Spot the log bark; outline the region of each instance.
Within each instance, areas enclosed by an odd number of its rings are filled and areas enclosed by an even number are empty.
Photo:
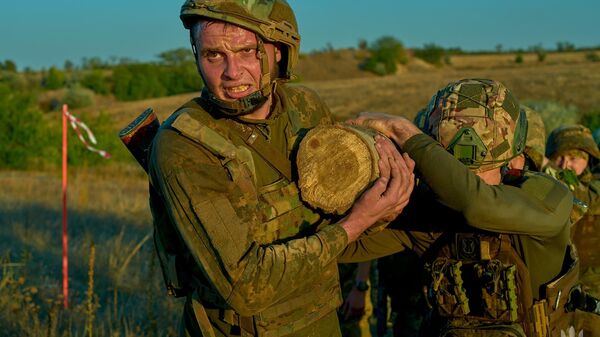
[[[343,214],[350,209],[354,202],[379,176],[378,160],[379,156],[375,147],[374,137],[378,134],[376,130],[352,125],[340,124],[318,126],[309,131],[300,144],[297,156],[297,162],[299,181],[299,187],[302,199],[309,204],[328,213]]]

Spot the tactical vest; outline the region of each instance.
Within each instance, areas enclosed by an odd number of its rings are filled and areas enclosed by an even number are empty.
[[[441,322],[439,336],[467,337],[484,336],[510,336],[521,337],[530,336],[539,337],[560,336],[560,329],[567,329],[572,322],[572,316],[563,311],[569,291],[575,284],[578,279],[578,265],[569,253],[562,274],[546,286],[544,300],[533,300],[528,268],[515,248],[510,234],[484,233],[445,233],[425,256],[430,256],[425,266],[427,284],[425,296],[430,307],[434,309]]]
[[[201,106],[198,101],[190,101],[178,110],[172,119],[171,126],[184,136],[196,142],[212,153],[220,162],[243,195],[242,201],[245,207],[254,207],[257,218],[249,232],[249,240],[260,245],[266,245],[300,235],[304,236],[317,230],[317,226],[326,225],[327,221],[321,221],[321,216],[305,206],[300,199],[298,187],[285,173],[286,169],[280,166],[289,165],[289,158],[284,160],[265,156],[264,152],[269,153],[270,149],[252,143],[262,136],[256,134],[252,127],[227,119],[216,119]],[[267,336],[278,336],[288,334],[303,328],[335,310],[341,303],[336,267],[334,263],[330,269],[325,271],[319,284],[313,284],[297,296],[290,296],[253,317],[241,317],[230,309],[207,281],[196,282],[191,287],[195,289],[191,295],[198,323],[202,326],[202,321],[206,321],[204,309],[197,306],[202,303],[220,307],[226,310],[219,315],[226,323],[240,327],[248,335]],[[282,118],[289,118],[288,145],[295,146],[306,131],[323,120],[322,113],[309,115],[303,114],[292,97],[281,96],[285,101]],[[256,186],[256,172],[254,162],[258,155],[264,158],[276,169],[281,172],[281,179],[266,186]],[[170,277],[176,279],[182,279],[181,270],[176,270],[176,274]],[[169,270],[173,273],[174,267],[163,266],[163,270]],[[301,95],[302,93],[290,90],[289,94]],[[236,201],[232,200],[232,207],[237,208]]]
[[[591,196],[595,196],[600,200],[597,196],[600,195],[600,181],[596,180],[591,180],[591,172],[586,172],[579,189],[573,192],[575,197],[587,203],[587,210],[578,221],[574,222],[571,231],[571,237],[577,249],[581,264],[582,270],[592,267],[600,267],[600,254],[598,254],[598,247],[600,247],[600,203],[593,200],[589,200]]]

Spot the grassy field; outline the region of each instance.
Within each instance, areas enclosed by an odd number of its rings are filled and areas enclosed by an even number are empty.
[[[115,163],[92,168],[82,167],[70,172],[69,210],[71,274],[71,309],[60,309],[61,245],[61,180],[58,171],[0,171],[0,293],[0,336],[85,336],[120,336],[167,336],[176,334],[181,301],[166,296],[150,238],[151,218],[147,203],[147,184],[144,174],[132,160],[128,163]],[[436,67],[414,60],[401,67],[395,76],[379,77],[356,70],[361,56],[350,50],[338,54],[332,53],[307,56],[300,60],[299,72],[302,83],[315,89],[329,105],[338,119],[344,119],[362,111],[377,111],[413,117],[439,88],[450,81],[469,77],[497,79],[505,83],[520,100],[550,101],[575,106],[581,113],[600,108],[600,63],[585,62],[584,53],[549,54],[543,63],[538,62],[534,54],[524,54],[524,64],[514,64],[514,54],[453,56],[451,66]],[[152,106],[163,120],[177,107],[197,94],[188,94],[136,102],[119,103],[109,98],[98,99],[95,107],[85,109],[86,113],[107,113],[113,118],[115,133],[148,106]],[[92,242],[95,248],[93,289],[90,289],[89,268]]]

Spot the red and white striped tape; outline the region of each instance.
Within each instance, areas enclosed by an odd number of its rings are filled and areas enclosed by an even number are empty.
[[[78,118],[71,114],[67,109],[63,109],[63,112],[67,117],[71,126],[74,130],[80,140],[88,150],[97,153],[106,159],[110,158],[111,154],[104,150],[97,149],[88,143],[96,145],[97,141],[94,135],[88,126],[82,121]],[[80,128],[84,130],[87,135],[89,142],[88,142],[80,130]]]

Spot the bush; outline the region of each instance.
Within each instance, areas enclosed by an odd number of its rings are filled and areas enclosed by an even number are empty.
[[[515,57],[515,60],[514,60],[516,64],[522,64],[524,61],[522,53],[517,53]]]
[[[21,169],[34,165],[41,158],[45,158],[45,148],[49,143],[42,112],[36,109],[36,99],[34,95],[29,93],[24,94],[14,92],[6,85],[0,83],[0,120],[3,120],[0,124],[0,168]]]
[[[584,114],[581,118],[581,119],[580,123],[586,126],[591,130],[593,131],[600,128],[600,108],[598,108],[598,109],[590,111]]]
[[[185,63],[178,66],[171,65],[151,64],[136,64],[120,65],[116,67],[113,72],[113,91],[118,100],[129,101],[197,91],[202,88],[202,82],[194,64]]]
[[[546,58],[547,54],[543,49],[539,49],[541,50],[536,51],[536,55],[537,55],[538,62],[544,62]]]
[[[422,49],[416,49],[414,53],[415,57],[419,58],[426,62],[437,66],[441,66],[443,61],[446,54],[444,48],[433,43],[425,44]]]
[[[77,86],[75,86],[68,89],[62,99],[63,103],[68,105],[72,109],[76,109],[90,106],[95,103],[95,99],[94,92],[86,88],[84,88]]]
[[[577,124],[579,121],[579,110],[573,105],[566,106],[556,102],[546,101],[524,101],[523,104],[540,113],[545,125],[546,133],[548,134],[557,127],[568,124]]]
[[[585,56],[586,60],[593,62],[600,62],[600,56],[594,52],[593,51],[591,51],[587,53],[586,54]]]
[[[48,89],[52,90],[57,89],[64,87],[66,79],[64,72],[61,71],[54,66],[49,69],[47,76],[44,78],[43,82],[43,86]]]
[[[79,83],[84,87],[92,90],[96,93],[102,95],[106,95],[110,93],[110,89],[109,85],[108,80],[103,74],[101,70],[94,69],[83,77]]]
[[[370,71],[378,75],[384,75],[396,73],[398,63],[404,64],[407,63],[408,59],[406,52],[402,43],[393,37],[387,36],[379,39],[373,43],[369,49],[371,54],[362,66],[365,70]]]

